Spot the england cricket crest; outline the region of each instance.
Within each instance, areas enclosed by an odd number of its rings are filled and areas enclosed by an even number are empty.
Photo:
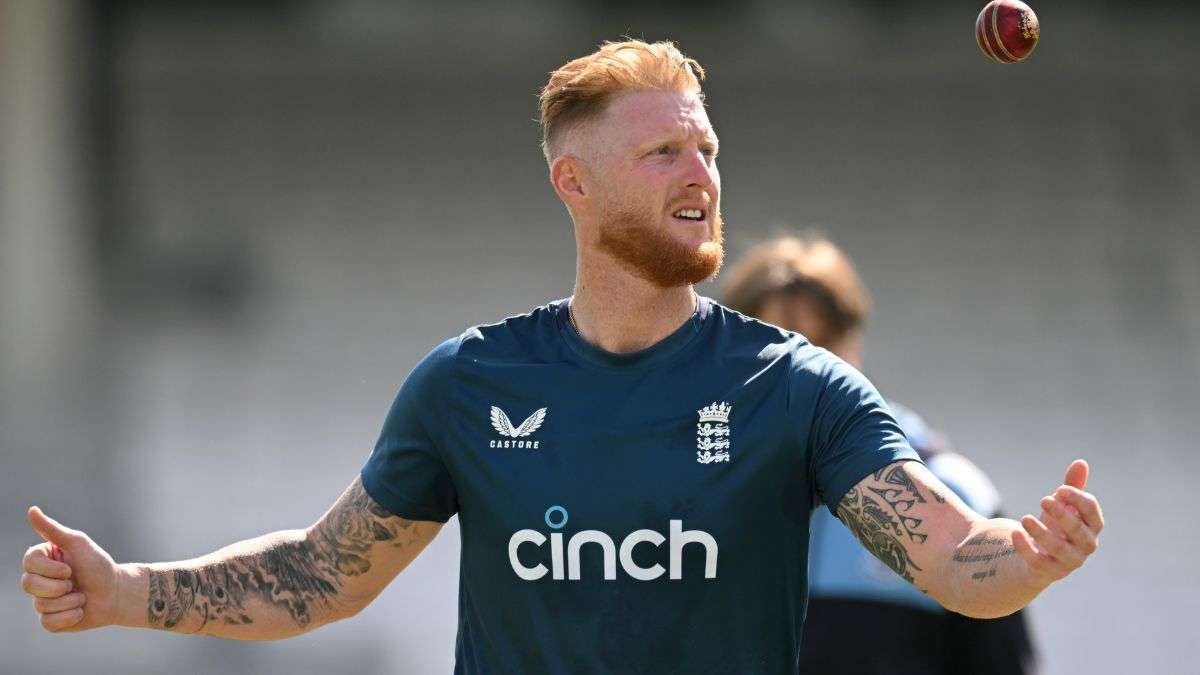
[[[714,402],[698,411],[699,419],[697,426],[697,462],[705,464],[716,462],[728,462],[730,458],[730,436],[729,417],[733,406],[725,402]]]

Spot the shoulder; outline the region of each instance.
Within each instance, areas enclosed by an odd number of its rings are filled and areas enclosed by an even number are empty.
[[[557,352],[560,313],[565,310],[566,300],[558,300],[535,308],[525,313],[508,317],[497,322],[473,326],[456,338],[458,344],[453,356],[459,361],[478,361],[537,362],[552,359]]]
[[[810,342],[805,336],[745,315],[709,300],[721,343],[716,346],[726,358],[752,358],[762,362],[785,366],[790,374],[792,385],[819,389],[831,383],[838,386],[857,385],[866,380],[857,370],[829,351]]]
[[[788,340],[794,337],[800,337],[798,334],[764,322],[756,318],[748,316],[725,306],[710,298],[702,297],[700,301],[704,303],[704,311],[708,314],[707,318],[715,322],[720,329],[737,338],[750,341],[779,342]]]
[[[831,359],[837,360],[828,351],[814,345],[804,335],[769,324],[726,307],[712,300],[706,299],[709,304],[710,319],[714,321],[724,355],[728,357],[746,356],[771,361],[782,359],[795,366],[813,371],[821,371]]]
[[[438,385],[453,377],[464,364],[469,363],[528,360],[543,357],[547,347],[553,344],[552,333],[555,328],[556,302],[536,308],[524,314],[509,317],[497,322],[472,326],[456,336],[443,341],[424,356],[406,379],[406,385],[425,388]]]
[[[762,374],[772,373],[785,379],[785,389],[789,410],[816,410],[824,404],[851,403],[860,401],[874,391],[868,380],[856,369],[829,351],[810,342],[805,336],[742,314],[713,302],[712,310],[718,337],[711,347],[734,372],[753,372],[752,380]]]

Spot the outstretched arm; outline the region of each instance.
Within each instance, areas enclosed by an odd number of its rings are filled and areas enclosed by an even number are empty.
[[[282,531],[234,544],[204,557],[181,562],[118,565],[84,533],[64,527],[31,507],[29,521],[47,542],[30,548],[25,555],[22,588],[32,595],[43,626],[52,631],[75,631],[107,625],[142,627],[239,639],[272,639],[290,637],[357,613],[379,594],[388,583],[417,556],[441,528],[441,523],[407,520],[390,514],[367,494],[358,478],[319,521],[305,530]]]
[[[1068,469],[1065,483],[1041,501],[1041,517],[1025,516],[1019,522],[1002,518],[985,519],[970,509],[921,463],[904,461],[893,463],[861,480],[837,505],[836,513],[867,549],[904,578],[951,610],[974,618],[996,618],[1020,610],[1050,584],[1077,569],[1096,548],[1104,520],[1097,499],[1083,490],[1087,479],[1087,464],[1079,459]]]

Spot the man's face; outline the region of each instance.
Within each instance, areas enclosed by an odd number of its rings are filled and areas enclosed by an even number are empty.
[[[695,94],[663,91],[640,91],[619,95],[593,125],[596,164],[593,178],[600,225],[599,246],[637,274],[664,288],[697,283],[715,274],[723,259],[722,223],[719,211],[720,179],[716,164],[717,138],[700,99]]]
[[[820,300],[810,293],[782,292],[774,292],[763,299],[756,316],[763,321],[803,335],[815,345],[825,348],[857,368],[862,368],[862,358],[863,342],[862,334],[858,329],[839,337],[834,334],[829,323],[824,318]]]
[[[822,308],[819,300],[809,293],[774,292],[763,300],[757,315],[762,320],[790,331],[798,332],[808,338],[813,344],[835,351],[827,322],[822,319]]]

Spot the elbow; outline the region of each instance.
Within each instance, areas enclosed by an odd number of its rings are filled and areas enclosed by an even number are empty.
[[[947,611],[973,618],[979,618],[974,616],[975,608],[970,607],[968,603],[964,603],[944,589],[931,588],[928,590],[920,589],[938,603],[941,607]]]
[[[964,606],[962,607],[945,607],[950,611],[974,619],[987,620],[1003,618],[1019,611],[1020,607],[994,607]]]
[[[963,597],[950,594],[943,596],[931,593],[932,597],[940,603],[946,610],[969,618],[987,620],[1001,618],[1012,614],[1020,610],[1024,606],[1011,602],[984,601],[976,597]]]
[[[339,601],[335,599],[328,599],[324,602],[310,605],[310,612],[302,617],[295,617],[295,621],[286,627],[274,632],[261,634],[252,639],[272,641],[292,638],[307,634],[329,625],[354,617],[361,611],[362,607]]]
[[[353,618],[365,607],[363,606],[340,603],[333,603],[321,617],[319,621],[312,622],[303,632],[309,632],[321,627]]]
[[[356,616],[374,602],[382,590],[382,587],[357,585],[347,585],[341,589],[342,592],[330,600],[330,617],[329,623],[349,619]]]
[[[358,615],[366,606],[366,604],[352,604],[339,611],[333,621],[334,622],[350,619]]]

